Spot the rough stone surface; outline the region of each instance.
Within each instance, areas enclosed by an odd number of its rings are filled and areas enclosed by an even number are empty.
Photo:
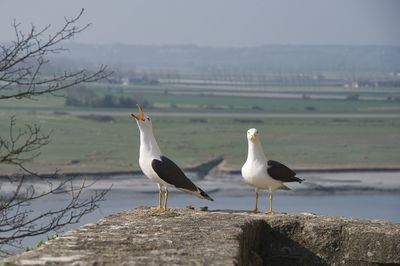
[[[379,221],[361,220],[339,217],[332,217],[307,214],[276,214],[271,216],[241,212],[219,211],[206,212],[187,209],[173,209],[163,212],[148,208],[139,208],[111,215],[93,224],[86,225],[77,230],[69,232],[45,244],[40,250],[27,252],[8,258],[4,261],[5,265],[208,265],[389,265],[400,264],[400,224]]]

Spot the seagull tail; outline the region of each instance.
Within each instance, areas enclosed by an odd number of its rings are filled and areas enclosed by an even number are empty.
[[[198,190],[190,190],[186,189],[178,188],[180,190],[191,194],[203,199],[208,199],[206,200],[214,201],[209,195],[200,188],[198,187],[195,188]]]
[[[214,201],[208,194],[198,187],[197,188],[197,192],[194,194],[197,196],[204,199],[211,200],[209,201]]]
[[[296,182],[301,183],[306,180],[301,178],[300,178],[296,176],[292,176],[294,177],[290,177],[289,179],[282,181],[285,182]]]

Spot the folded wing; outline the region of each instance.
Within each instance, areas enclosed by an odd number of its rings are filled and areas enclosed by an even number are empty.
[[[286,166],[276,161],[270,160],[268,160],[267,165],[267,172],[273,179],[278,180],[284,182],[297,182],[301,183],[303,180],[297,177],[296,178],[296,173]]]
[[[213,199],[206,194],[203,190],[199,188],[189,179],[186,176],[180,168],[172,161],[164,156],[159,157],[161,160],[154,159],[151,164],[153,169],[161,179],[167,183],[176,187],[176,188],[195,195],[201,198],[204,198],[212,201]]]

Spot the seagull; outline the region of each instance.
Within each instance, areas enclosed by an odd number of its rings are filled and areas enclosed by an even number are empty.
[[[174,162],[162,154],[153,133],[152,121],[150,117],[144,113],[141,106],[137,104],[139,115],[131,114],[131,115],[136,121],[140,131],[140,149],[139,164],[142,171],[149,179],[157,184],[159,189],[159,204],[158,209],[162,211],[163,191],[165,191],[164,211],[167,209],[168,193],[168,188],[172,187],[194,195],[201,198],[213,201],[211,197],[200,188],[193,183]]]
[[[272,191],[277,189],[290,190],[283,182],[297,182],[301,183],[303,180],[297,177],[295,172],[290,169],[286,166],[276,161],[268,160],[264,153],[258,134],[257,129],[252,128],[247,131],[248,147],[248,154],[247,159],[241,170],[242,176],[247,183],[255,188],[255,193],[256,199],[254,212],[258,213],[258,193],[259,189],[263,190],[268,188],[269,192],[269,200],[270,206],[266,214],[273,214],[272,207]]]

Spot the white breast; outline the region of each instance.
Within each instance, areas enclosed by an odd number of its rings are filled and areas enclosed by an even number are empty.
[[[260,189],[270,189],[268,188],[274,189],[280,187],[282,184],[282,182],[273,179],[268,175],[267,170],[267,164],[266,162],[262,162],[255,160],[251,160],[253,161],[246,161],[242,168],[242,175],[245,181],[249,184]]]
[[[151,165],[153,158],[145,158],[148,156],[142,156],[142,154],[139,158],[139,164],[141,169],[146,176],[154,182],[158,182],[157,181],[158,176],[157,175],[153,169]]]
[[[172,187],[171,185],[162,180],[154,170],[151,164],[154,159],[160,160],[160,158],[159,156],[155,157],[152,157],[144,155],[145,156],[140,155],[139,160],[139,165],[144,174],[152,181],[159,184],[159,185],[167,187]]]

